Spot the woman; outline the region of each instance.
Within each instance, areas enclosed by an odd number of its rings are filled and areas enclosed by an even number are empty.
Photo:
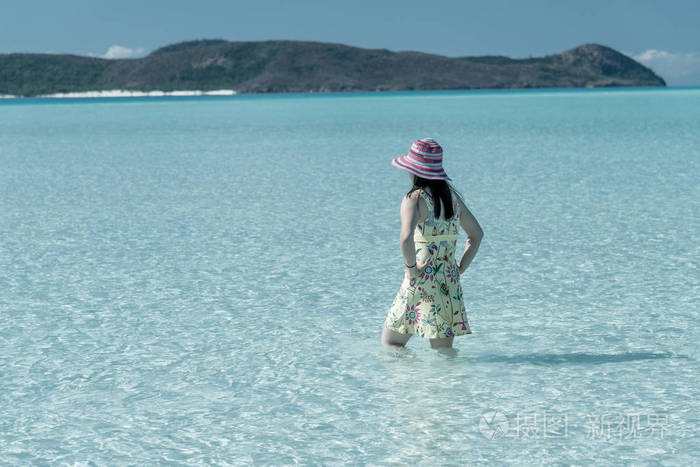
[[[405,264],[405,277],[386,317],[382,337],[382,345],[403,347],[414,333],[429,339],[432,348],[451,347],[455,335],[471,334],[467,319],[460,281],[460,277],[473,260],[484,234],[479,224],[454,188],[448,182],[449,178],[442,167],[442,147],[431,137],[414,141],[408,154],[392,159],[392,165],[408,172],[413,186],[402,200],[400,246]],[[459,226],[463,228],[468,236],[465,250],[459,262],[455,262],[455,252]]]

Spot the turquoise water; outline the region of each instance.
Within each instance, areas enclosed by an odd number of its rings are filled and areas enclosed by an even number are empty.
[[[168,98],[6,100],[0,103],[0,458],[1,464],[223,464],[400,465],[612,464],[691,465],[698,456],[698,357],[700,89],[641,89],[379,93]],[[473,335],[455,337],[453,352],[431,350],[428,341],[414,336],[404,350],[385,349],[380,343],[383,321],[404,275],[399,244],[399,206],[410,180],[389,162],[421,137],[434,137],[445,148],[445,168],[486,234],[473,263],[461,278]],[[457,248],[461,252],[467,236],[462,231]]]

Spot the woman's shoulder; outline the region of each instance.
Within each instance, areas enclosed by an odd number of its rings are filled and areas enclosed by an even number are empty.
[[[419,204],[423,205],[427,208],[431,205],[432,205],[433,200],[432,195],[429,191],[424,188],[420,188],[419,190],[416,190]]]
[[[430,199],[430,194],[422,188],[420,188],[406,194],[404,197],[411,200],[415,201],[419,201],[421,198],[425,199],[426,194],[428,199]]]
[[[419,221],[423,220],[428,216],[430,198],[425,191],[421,188],[418,189],[406,194],[404,197],[403,203],[409,202],[417,205],[419,213]]]
[[[411,192],[406,194],[405,196],[410,199],[415,200],[420,196],[420,190],[415,190]]]
[[[451,189],[451,195],[455,203],[458,207],[464,206],[464,201],[461,196],[461,195],[456,192],[456,191]]]
[[[433,196],[430,190],[424,187],[421,187],[418,191],[419,191],[421,196],[425,199],[429,201],[433,200]]]

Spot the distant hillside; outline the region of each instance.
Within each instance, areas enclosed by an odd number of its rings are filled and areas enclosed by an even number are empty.
[[[514,59],[502,56],[460,57],[454,58],[411,51],[395,52],[384,49],[367,49],[332,43],[280,40],[245,42],[233,42],[222,40],[200,40],[179,43],[163,47],[142,58],[117,60],[71,55],[41,54],[0,54],[0,94],[27,96],[54,93],[119,89],[147,91],[199,90],[234,89],[240,93],[291,92],[314,92],[507,88],[555,88],[621,86],[665,86],[665,81],[649,69],[630,58],[608,47],[595,44],[586,44],[560,53],[538,58]]]

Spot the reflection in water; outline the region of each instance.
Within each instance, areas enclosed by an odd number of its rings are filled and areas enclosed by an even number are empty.
[[[384,346],[382,345],[379,351],[379,354],[386,357],[385,361],[390,362],[396,359],[406,359],[404,358],[412,359],[416,359],[416,351],[409,347],[389,346]]]
[[[472,422],[475,418],[470,405],[470,393],[459,376],[466,371],[470,362],[455,348],[444,348],[432,349],[426,341],[425,346],[394,349],[384,348],[379,352],[385,357],[381,359],[380,373],[375,381],[376,387],[389,410],[383,413],[384,421],[384,436],[392,440],[392,450],[398,456],[386,458],[387,462],[417,464],[425,460],[426,453],[438,453],[447,457],[459,457],[467,433],[475,429]]]
[[[439,357],[450,358],[457,357],[459,353],[459,349],[452,347],[446,347],[442,348],[434,349]]]
[[[382,344],[379,354],[390,358],[408,358],[415,359],[417,355],[416,351],[412,348],[408,346],[401,347],[399,346],[383,346]],[[435,349],[429,348],[438,358],[451,358],[459,356],[459,349],[452,347],[444,347]]]

